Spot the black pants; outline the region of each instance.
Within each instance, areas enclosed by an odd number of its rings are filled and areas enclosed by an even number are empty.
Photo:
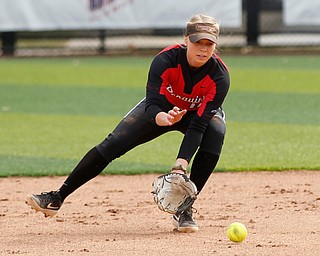
[[[170,131],[176,130],[185,133],[190,121],[191,116],[197,113],[187,113],[181,121],[171,126],[159,126],[150,122],[145,116],[145,98],[135,106],[122,120],[117,126],[97,147],[98,150],[103,157],[109,162],[121,156],[138,145],[148,142]],[[213,154],[220,155],[226,130],[225,122],[223,119],[223,112],[221,110],[213,117],[206,130],[203,137],[199,150]]]
[[[177,123],[171,126],[159,126],[150,122],[145,115],[145,100],[142,100],[127,114],[113,131],[98,145],[88,152],[78,164],[66,180],[59,190],[62,200],[63,200],[74,191],[88,181],[96,176],[104,170],[110,162],[124,154],[135,147],[158,137],[170,131],[176,130],[185,133],[188,126],[195,112],[189,112]],[[219,158],[224,140],[226,129],[223,110],[219,110],[209,123],[203,136],[202,141],[193,161],[191,169],[190,178],[195,184],[200,192],[204,186],[215,167]]]
[[[195,112],[189,112],[183,117],[181,121],[171,126],[159,126],[150,122],[145,115],[145,99],[144,99],[136,105],[122,120],[118,125],[97,147],[97,149],[102,156],[109,162],[121,156],[130,150],[139,145],[152,140],[170,131],[176,130],[185,133],[191,119]],[[218,156],[220,155],[226,130],[226,125],[224,119],[224,113],[220,109],[212,119],[207,127],[198,151],[196,155],[201,153],[204,154]],[[197,173],[192,173],[194,168],[191,168],[191,176],[195,177]],[[210,168],[214,168],[216,163],[213,165],[209,164]],[[206,172],[211,172],[214,170],[206,170]]]

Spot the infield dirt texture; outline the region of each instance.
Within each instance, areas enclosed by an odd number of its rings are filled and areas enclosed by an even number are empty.
[[[249,256],[290,255],[313,256],[319,254],[320,242],[320,171],[286,171],[284,172],[261,172],[217,173],[213,174],[195,204],[198,212],[194,215],[200,227],[199,233],[185,234],[173,232],[170,215],[159,210],[153,201],[151,193],[151,183],[157,175],[113,176],[99,176],[82,187],[67,199],[57,216],[52,218],[44,218],[43,214],[35,213],[24,202],[26,195],[30,193],[38,193],[58,188],[66,177],[16,178],[0,178],[0,185],[1,221],[0,255],[140,255],[208,255]],[[230,242],[226,235],[226,227],[233,221],[243,222],[248,230],[247,240],[239,244]]]

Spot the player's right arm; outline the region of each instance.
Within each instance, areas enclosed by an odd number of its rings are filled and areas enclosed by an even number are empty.
[[[178,122],[182,119],[183,115],[186,114],[187,110],[181,110],[177,107],[175,105],[175,107],[167,112],[168,113],[162,111],[157,114],[155,118],[155,123],[160,126],[170,126]]]
[[[160,89],[164,82],[165,78],[165,72],[170,65],[170,61],[168,57],[165,53],[163,53],[156,56],[152,62],[149,70],[148,77],[146,92],[146,110],[145,108],[147,118],[152,122],[160,126],[169,126],[181,120],[182,116],[186,113],[186,110],[181,110],[177,107],[168,102],[164,95],[160,94]]]

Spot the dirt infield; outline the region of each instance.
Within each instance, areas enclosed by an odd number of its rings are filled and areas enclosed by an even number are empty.
[[[187,234],[173,232],[170,215],[157,209],[151,194],[151,183],[157,175],[119,176],[99,176],[82,187],[68,198],[57,216],[52,218],[44,218],[42,214],[33,212],[24,202],[26,194],[57,189],[66,177],[22,178],[0,178],[0,202],[1,206],[0,219],[1,226],[0,255],[147,255],[225,255],[231,256],[256,255],[294,255],[313,256],[319,254],[320,242],[320,171],[288,171],[279,172],[214,173],[194,205],[198,211],[194,216],[200,227],[199,233]],[[239,221],[246,225],[249,237],[242,243],[231,243],[226,236],[226,228],[232,221]]]

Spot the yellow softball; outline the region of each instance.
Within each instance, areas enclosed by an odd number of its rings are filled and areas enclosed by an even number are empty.
[[[234,242],[240,242],[244,241],[247,235],[247,230],[245,226],[241,223],[237,222],[233,222],[235,223],[230,224],[227,230],[227,235],[230,240]]]

